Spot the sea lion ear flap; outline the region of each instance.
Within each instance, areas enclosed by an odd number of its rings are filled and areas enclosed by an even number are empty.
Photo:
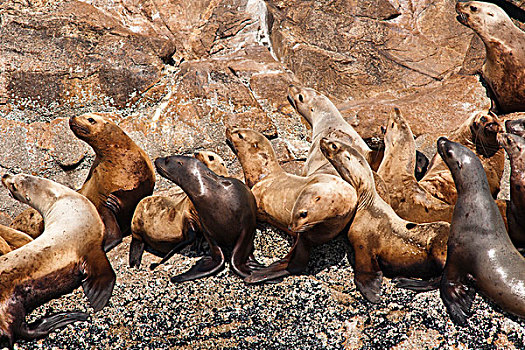
[[[81,271],[85,276],[82,285],[84,292],[95,312],[101,310],[107,303],[111,297],[116,278],[116,276],[105,254],[101,248],[94,248],[84,259],[81,266]]]

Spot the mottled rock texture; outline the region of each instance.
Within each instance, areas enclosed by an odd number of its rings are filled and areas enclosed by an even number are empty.
[[[195,0],[2,0],[0,8],[0,170],[45,176],[77,189],[84,181],[94,157],[90,148],[71,134],[66,118],[86,112],[107,112],[151,157],[209,149],[221,154],[232,174],[241,175],[239,164],[224,142],[225,126],[253,127],[270,138],[285,169],[298,173],[309,146],[309,128],[285,99],[289,83],[313,87],[330,97],[364,138],[381,136],[380,128],[394,106],[398,106],[411,125],[414,134],[426,140],[453,129],[474,112],[491,107],[486,91],[477,74],[484,60],[484,47],[472,31],[455,21],[454,0],[350,0]],[[478,296],[468,328],[456,328],[450,321],[436,292],[416,295],[396,289],[387,280],[381,305],[367,304],[356,291],[347,243],[341,238],[316,250],[306,275],[286,278],[282,284],[248,287],[228,271],[219,276],[173,286],[167,277],[187,269],[197,259],[190,250],[174,257],[170,264],[151,273],[146,266],[157,259],[146,253],[144,267],[134,271],[127,267],[128,240],[110,255],[119,277],[110,306],[92,317],[90,322],[78,323],[40,342],[22,343],[19,348],[246,348],[414,349],[423,348],[523,348],[525,341],[524,321],[508,316]],[[266,263],[285,255],[289,242],[275,230],[264,226],[258,230],[258,255]],[[81,290],[37,310],[36,314],[87,306]],[[24,208],[0,189],[0,223],[6,223]],[[158,191],[172,186],[159,176]]]

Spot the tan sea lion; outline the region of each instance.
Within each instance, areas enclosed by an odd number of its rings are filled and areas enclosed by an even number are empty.
[[[521,111],[525,111],[525,33],[515,25],[505,11],[496,5],[488,2],[469,1],[456,3],[457,20],[462,24],[472,29],[484,42],[486,50],[486,59],[482,69],[482,76],[488,84],[495,100],[498,112],[503,114]]]
[[[395,212],[403,219],[419,223],[423,222],[446,221],[450,221],[452,216],[453,206],[440,200],[424,189],[416,179],[414,173],[416,158],[415,140],[408,124],[401,114],[399,109],[395,108],[394,112],[390,115],[384,139],[385,145],[385,153],[381,164],[378,170],[378,174],[384,179],[389,191],[391,201],[390,203]]]
[[[329,137],[321,139],[320,145],[322,152],[338,171],[343,179],[351,183],[358,192],[358,206],[348,232],[348,238],[355,252],[355,282],[358,289],[368,301],[375,303],[380,302],[380,296],[383,274],[389,277],[400,276],[408,276],[425,278],[440,275],[445,264],[449,226],[447,222],[437,222],[422,224],[418,224],[401,219],[394,211],[376,192],[372,171],[364,157],[355,149],[334,139]]]
[[[331,101],[325,96],[313,89],[290,85],[288,91],[288,99],[290,103],[299,114],[309,123],[312,128],[312,143],[304,166],[302,176],[308,176],[317,173],[324,173],[339,176],[337,172],[321,153],[319,146],[320,139],[335,130],[343,132],[345,138],[344,143],[350,141],[353,146],[366,158],[374,172],[374,177],[377,191],[385,201],[390,202],[388,189],[383,180],[375,171],[379,167],[382,157],[382,151],[378,152],[372,150],[350,124],[346,122],[339,111]]]
[[[214,173],[196,158],[183,156],[171,156],[155,159],[155,165],[160,175],[166,177],[182,188],[190,199],[197,213],[200,227],[210,249],[210,255],[203,258],[188,271],[171,278],[171,282],[181,282],[209,276],[218,272],[224,268],[226,250],[231,248],[230,267],[238,275],[244,278],[250,275],[253,270],[262,266],[253,258],[254,241],[256,226],[256,201],[250,189],[242,182],[234,178],[220,176]]]
[[[69,123],[71,129],[76,136],[90,145],[95,152],[96,156],[87,178],[82,187],[78,192],[84,195],[94,203],[104,222],[106,229],[105,250],[108,251],[121,242],[123,235],[129,234],[133,212],[141,199],[152,194],[155,182],[155,176],[152,164],[145,152],[132,141],[130,137],[111,120],[99,113],[89,113],[83,115],[70,118]],[[36,218],[24,220],[16,217],[15,222],[23,224],[28,222],[32,223],[32,227],[38,227],[35,223]],[[12,225],[11,227],[25,232],[23,226]],[[34,214],[29,211],[20,214],[29,217]]]
[[[173,254],[194,241],[197,234],[202,234],[202,228],[196,211],[189,197],[178,187],[179,191],[169,195],[157,195],[149,196],[141,200],[136,209],[132,221],[131,229],[132,235],[129,257],[129,263],[131,267],[139,267],[144,249],[156,255],[169,258],[168,253]],[[220,176],[230,176],[222,158],[213,152],[205,151],[195,152],[195,157],[205,164],[210,170]]]
[[[480,159],[486,172],[492,194],[495,199],[500,189],[500,184],[504,169],[505,154],[499,145],[497,138],[498,133],[503,132],[503,126],[500,119],[494,114],[490,112],[479,112],[474,114],[457,128],[448,135],[448,139],[452,141],[457,142],[467,147],[475,153]],[[435,197],[451,205],[455,204],[457,195],[452,176],[448,168],[440,156],[436,153],[433,158],[426,174],[419,182],[420,186],[429,192]]]
[[[525,318],[525,260],[512,244],[498,209],[491,195],[485,172],[479,159],[469,148],[441,137],[438,141],[438,151],[451,170],[457,189],[458,197],[455,207],[448,243],[447,262],[441,277],[428,281],[423,281],[400,279],[398,285],[412,290],[423,291],[439,288],[441,297],[453,321],[460,325],[465,325],[470,314],[471,305],[477,291],[485,295],[506,311]]]
[[[111,296],[115,280],[115,274],[103,250],[104,225],[94,205],[85,197],[70,189],[52,181],[28,175],[2,176],[2,182],[14,198],[37,209],[44,216],[45,230],[38,238],[27,244],[0,257],[0,325],[0,347],[6,345],[11,349],[17,339],[31,340],[45,337],[53,330],[67,325],[73,322],[86,320],[88,315],[80,312],[63,312],[46,316],[31,324],[26,323],[25,318],[35,308],[72,291],[81,285],[94,311],[100,311],[106,304]]]
[[[0,225],[0,255],[3,255],[24,245],[30,243],[33,239],[28,235],[23,232],[19,231],[3,225]]]
[[[320,173],[305,177],[298,176],[286,173],[279,164],[271,144],[263,135],[255,131],[247,129],[226,130],[227,142],[240,161],[245,177],[246,183],[251,189],[257,201],[258,219],[269,223],[290,234],[295,240],[289,253],[285,257],[266,268],[254,272],[244,281],[248,283],[258,283],[289,275],[303,272],[306,268],[312,247],[329,241],[342,231],[351,219],[356,206],[357,197],[354,188],[338,176]],[[292,225],[294,218],[307,218],[311,221],[309,225]]]

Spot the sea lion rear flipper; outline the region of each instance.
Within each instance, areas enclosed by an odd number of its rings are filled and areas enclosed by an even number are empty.
[[[190,228],[187,232],[188,236],[186,240],[181,242],[180,242],[173,247],[172,250],[167,253],[159,263],[154,263],[150,265],[150,270],[153,270],[160,265],[164,264],[167,261],[176,253],[194,241],[196,237],[196,232],[192,229]]]
[[[108,207],[109,206],[103,205],[98,210],[99,214],[105,226],[104,241],[103,246],[105,252],[108,252],[122,241],[122,233],[113,210]]]
[[[140,267],[141,262],[143,253],[145,248],[145,243],[141,240],[138,239],[132,236],[132,240],[130,244],[129,259],[129,266],[133,268],[134,267]]]
[[[440,294],[443,301],[452,320],[457,324],[463,326],[467,325],[467,319],[470,315],[470,309],[476,293],[475,289],[460,281],[452,281],[446,278],[446,275],[443,275],[440,288]]]
[[[191,269],[184,273],[178,275],[171,278],[171,282],[176,283],[197,279],[209,276],[214,274],[218,272],[224,268],[225,264],[225,259],[224,254],[222,250],[218,245],[213,242],[208,241],[209,245],[210,243],[211,256],[204,257],[197,262]]]
[[[24,320],[14,332],[18,338],[25,340],[30,340],[43,338],[49,335],[53,330],[64,327],[76,321],[86,321],[88,318],[88,314],[80,312],[71,312],[67,313],[59,313],[42,318],[31,324],[27,324]]]
[[[355,259],[354,280],[357,288],[365,298],[367,301],[374,303],[379,303],[380,301],[381,288],[383,276],[382,272],[380,269],[376,258],[364,253],[364,249],[360,251],[355,250]]]
[[[99,249],[93,249],[85,259],[82,265],[82,271],[86,277],[83,281],[82,284],[83,289],[91,305],[96,312],[102,309],[107,303],[112,293],[115,282],[116,276],[104,252]]]
[[[427,280],[422,280],[409,278],[399,277],[395,277],[392,281],[398,288],[402,288],[418,292],[424,292],[434,290],[439,288],[441,280],[441,276]]]

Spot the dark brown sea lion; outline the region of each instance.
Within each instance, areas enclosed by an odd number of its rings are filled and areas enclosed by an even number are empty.
[[[123,235],[129,234],[132,216],[137,204],[143,198],[152,194],[155,182],[154,170],[150,160],[143,150],[133,142],[129,136],[112,121],[103,115],[96,113],[89,113],[79,116],[70,118],[69,123],[71,129],[76,136],[90,145],[95,152],[96,156],[86,180],[82,187],[78,192],[84,195],[94,203],[104,222],[106,229],[104,248],[107,252],[121,242]],[[38,227],[35,222],[36,218],[24,220],[18,218],[14,220],[26,226],[29,221],[32,227]],[[24,226],[11,225],[11,227],[25,232]],[[28,217],[35,214],[29,211],[21,214]]]
[[[160,257],[170,258],[165,254],[177,252],[194,241],[197,234],[202,234],[202,230],[197,213],[190,199],[178,186],[176,189],[170,190],[168,194],[148,196],[140,201],[133,216],[131,228],[132,234],[132,240],[130,248],[129,261],[131,267],[139,267],[144,249]],[[228,171],[221,157],[213,152],[205,151],[196,152],[195,157],[201,161],[211,170],[219,176],[229,176]]]
[[[367,162],[359,152],[350,146],[329,137],[322,139],[320,144],[322,152],[338,171],[343,179],[352,184],[358,193],[358,206],[347,235],[355,253],[355,282],[358,289],[367,300],[376,303],[380,301],[380,296],[383,274],[389,277],[399,276],[428,277],[440,275],[445,264],[449,224],[445,222],[437,222],[422,224],[418,224],[401,219],[394,211],[376,192],[372,172]]]
[[[421,291],[439,288],[441,297],[453,321],[460,325],[465,325],[469,316],[471,305],[477,290],[499,305],[503,310],[525,318],[525,260],[512,244],[506,230],[497,206],[491,196],[485,172],[479,159],[470,149],[441,137],[438,141],[438,151],[452,172],[457,189],[458,196],[451,225],[445,269],[441,277],[430,281],[410,281],[401,279],[398,286]]]
[[[28,235],[23,232],[19,231],[3,225],[0,225],[0,255],[3,255],[24,245],[30,243],[33,239]]]
[[[106,304],[111,296],[115,280],[115,274],[103,250],[104,226],[94,205],[83,196],[68,188],[52,181],[27,175],[4,175],[1,180],[14,198],[33,207],[44,216],[45,228],[43,233],[35,240],[5,255],[0,257],[0,347],[6,345],[11,348],[17,339],[29,340],[46,337],[53,330],[76,321],[87,320],[87,313],[71,312],[64,312],[44,317],[31,324],[26,323],[25,318],[33,309],[53,299],[69,293],[81,285],[94,311],[100,311]]]
[[[506,214],[509,236],[516,247],[521,248],[525,248],[525,139],[517,135],[506,133],[498,134],[498,138],[508,155],[510,160],[510,166],[511,170],[510,177],[510,200],[506,202]]]
[[[284,258],[267,267],[255,272],[244,281],[248,283],[262,282],[293,274],[301,273],[306,269],[311,250],[314,246],[328,242],[343,230],[350,220],[356,207],[357,201],[355,189],[338,176],[320,173],[305,177],[288,174],[280,166],[270,142],[261,134],[253,130],[245,129],[226,130],[228,143],[238,158],[242,166],[246,182],[251,189],[257,201],[258,219],[269,223],[288,233],[295,239],[290,251]]]
[[[210,248],[211,256],[203,258],[187,272],[171,278],[171,282],[179,282],[196,279],[214,274],[224,268],[225,260],[224,250],[228,248],[232,249],[230,261],[231,267],[235,273],[242,277],[250,276],[253,268],[260,266],[253,258],[254,238],[256,227],[256,200],[247,186],[239,180],[229,177],[219,176],[206,167],[203,163],[195,158],[183,156],[171,156],[164,158],[155,159],[155,165],[160,175],[166,177],[182,188],[194,205],[203,234]]]
[[[339,176],[337,172],[322,154],[319,147],[319,141],[333,131],[340,131],[344,133],[346,143],[349,139],[353,146],[365,157],[374,171],[374,177],[377,191],[384,200],[388,202],[390,201],[388,189],[383,180],[375,171],[379,167],[382,157],[382,150],[378,152],[371,149],[367,144],[349,123],[345,121],[340,112],[330,100],[325,96],[313,89],[300,87],[291,85],[288,90],[288,99],[290,103],[299,114],[309,123],[312,128],[312,143],[304,166],[302,175],[306,176],[323,173]]]
[[[504,169],[505,156],[503,151],[499,145],[497,138],[498,133],[503,132],[503,126],[501,120],[494,114],[490,112],[479,112],[474,114],[457,128],[448,135],[448,139],[452,141],[457,142],[467,147],[475,153],[481,160],[487,176],[492,195],[495,199],[500,190],[500,184]],[[454,205],[457,197],[456,189],[450,171],[440,156],[436,153],[433,158],[426,174],[419,182],[420,186],[437,198],[449,204]]]
[[[415,141],[409,125],[400,113],[399,109],[395,108],[394,113],[391,113],[386,130],[384,139],[385,145],[385,153],[377,173],[384,179],[386,184],[389,189],[390,199],[390,203],[395,212],[404,219],[415,222],[421,222],[450,221],[452,216],[453,206],[436,198],[422,186],[416,179],[414,173],[416,157]]]
[[[505,11],[496,5],[488,2],[469,1],[456,3],[457,20],[464,25],[475,31],[484,42],[486,50],[486,59],[482,69],[482,74],[489,86],[496,103],[498,112],[503,114],[512,112],[525,111],[525,33],[515,25]]]

